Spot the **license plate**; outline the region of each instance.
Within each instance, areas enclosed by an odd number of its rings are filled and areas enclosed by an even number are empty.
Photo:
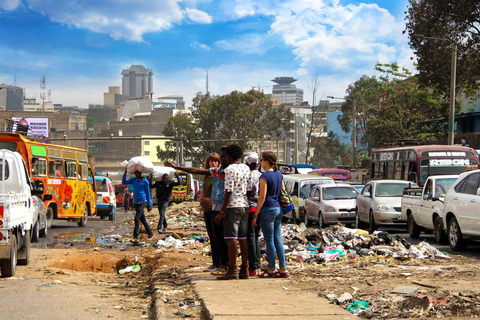
[[[355,217],[355,213],[342,213],[342,216],[345,217]]]

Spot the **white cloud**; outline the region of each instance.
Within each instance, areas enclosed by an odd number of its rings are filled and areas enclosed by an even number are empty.
[[[137,42],[143,41],[143,35],[147,33],[164,31],[170,29],[174,24],[181,23],[185,17],[184,12],[179,4],[181,0],[155,0],[133,1],[101,0],[103,1],[91,0],[85,0],[81,1],[71,0],[64,0],[60,1],[50,0],[27,0],[29,8],[33,10],[38,11],[47,16],[54,22],[61,23],[79,28],[83,28],[95,32],[108,34],[113,38],[117,40],[125,40]],[[206,13],[195,9],[187,9],[188,16],[191,21],[197,23],[211,23],[211,18]]]
[[[16,9],[21,5],[21,1],[19,0],[0,0],[0,9],[8,11],[12,11]]]
[[[242,54],[263,54],[274,46],[268,43],[268,34],[246,34],[237,39],[225,40],[220,40],[215,42],[215,44],[219,49],[224,50],[230,50],[235,51]]]
[[[207,13],[206,12],[195,9],[190,8],[186,8],[185,10],[186,14],[185,14],[187,18],[193,22],[205,24],[210,24],[212,21],[212,17]]]
[[[195,49],[202,49],[208,51],[210,50],[210,47],[207,45],[202,43],[196,42],[194,42],[189,46]]]

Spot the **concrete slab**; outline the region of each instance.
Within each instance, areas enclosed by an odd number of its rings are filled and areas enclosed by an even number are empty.
[[[192,274],[192,282],[197,293],[202,300],[211,318],[215,320],[232,319],[290,319],[288,320],[309,318],[320,319],[359,319],[342,308],[332,304],[326,299],[319,297],[317,293],[303,290],[295,289],[295,282],[289,279],[266,279],[252,278],[245,280],[219,281],[212,277],[208,278]]]

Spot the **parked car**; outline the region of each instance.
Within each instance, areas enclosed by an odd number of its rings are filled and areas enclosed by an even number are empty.
[[[355,209],[356,201],[358,194],[356,190],[351,185],[339,183],[340,184],[328,184],[316,185],[312,187],[309,197],[305,201],[305,207],[306,211],[305,218],[305,223],[308,227],[313,222],[318,222],[319,228],[322,228],[327,225],[340,222],[344,224],[354,224],[356,215]]]
[[[295,208],[294,210],[284,216],[292,221],[292,223],[296,223],[299,221],[305,221],[305,200],[310,193],[312,186],[319,184],[335,184],[335,182],[332,178],[316,176],[308,174],[284,174],[283,177],[286,191],[291,195]]]
[[[395,226],[397,225],[406,226],[406,219],[402,217],[401,210],[401,201],[404,189],[406,188],[419,187],[415,183],[401,180],[374,180],[367,183],[358,197],[356,203],[356,228],[362,228],[364,223],[368,224],[369,233],[375,231],[379,225]]]
[[[444,210],[444,197],[446,193],[453,184],[458,179],[459,175],[439,175],[428,177],[423,188],[413,188],[404,190],[404,194],[401,200],[401,210],[403,218],[407,220],[407,229],[411,238],[418,238],[422,230],[434,230],[436,241],[441,244],[445,244],[447,239],[443,226],[442,218]]]
[[[97,215],[102,219],[109,217],[109,221],[114,221],[116,214],[116,196],[114,192],[114,188],[109,178],[101,176],[96,176],[95,179],[97,190],[97,198],[96,211]]]
[[[33,226],[31,232],[31,242],[38,242],[40,237],[45,238],[47,234],[48,227],[46,215],[46,208],[43,202],[40,198],[36,196],[32,196],[33,208]]]
[[[468,238],[480,238],[480,213],[480,169],[460,174],[458,179],[446,193],[444,201],[444,208],[443,223],[446,229],[448,242],[452,250],[461,250],[466,249]]]

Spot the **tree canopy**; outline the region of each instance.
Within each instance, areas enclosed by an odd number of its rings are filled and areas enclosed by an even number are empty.
[[[261,92],[254,90],[244,92],[234,91],[226,95],[213,96],[205,95],[198,93],[193,100],[191,115],[179,113],[170,119],[164,131],[165,136],[184,136],[184,153],[186,158],[191,158],[195,165],[202,164],[206,155],[212,152],[219,152],[221,146],[236,142],[244,149],[250,141],[262,140],[279,135],[285,130],[289,130],[291,125],[289,120],[293,117],[291,111],[283,106],[274,107],[271,100]],[[172,141],[166,143],[166,149],[157,151],[157,156],[161,159],[174,159],[176,155],[176,142]]]
[[[478,89],[479,85],[478,78],[480,71],[480,0],[409,0],[408,10],[406,16],[406,31],[410,37],[410,45],[417,57],[418,64],[417,69],[419,73],[418,78],[421,84],[438,90],[448,96],[450,84],[451,57],[454,43],[458,46],[457,75],[457,82],[456,89],[465,91]],[[448,39],[448,41],[416,38],[411,35],[420,34],[425,36]]]

